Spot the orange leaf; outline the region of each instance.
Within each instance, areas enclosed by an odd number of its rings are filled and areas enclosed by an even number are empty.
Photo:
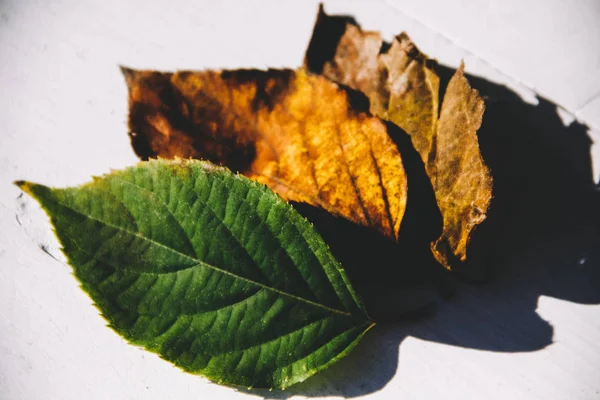
[[[250,70],[161,73],[153,71],[136,71],[123,68],[129,90],[130,119],[129,124],[133,148],[142,159],[152,157],[175,158],[202,158],[224,165],[268,186],[287,200],[304,202],[345,218],[355,223],[375,229],[385,236],[397,240],[407,200],[407,181],[399,151],[388,135],[385,123],[365,112],[354,109],[347,91],[323,77],[307,73],[303,70]]]

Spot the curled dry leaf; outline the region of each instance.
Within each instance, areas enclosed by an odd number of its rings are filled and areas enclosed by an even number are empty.
[[[371,112],[398,125],[410,135],[413,145],[420,154],[432,183],[443,219],[443,234],[432,245],[433,254],[445,267],[450,268],[450,259],[456,257],[462,261],[466,260],[466,247],[471,233],[475,226],[484,220],[492,195],[492,178],[481,156],[476,133],[481,124],[484,107],[483,100],[475,90],[471,89],[464,75],[462,64],[449,83],[440,112],[439,101],[440,80],[435,70],[436,62],[423,54],[419,50],[405,33],[398,35],[389,47],[378,32],[363,32],[354,22],[342,17],[332,17],[325,14],[321,6],[311,41],[307,50],[305,64],[311,72],[320,73],[331,79],[364,93],[369,98]]]
[[[250,70],[161,73],[153,71],[137,71],[123,68],[129,90],[129,124],[133,147],[140,158],[202,158],[226,166],[268,186],[287,200],[308,203],[361,225],[375,229],[385,236],[397,240],[400,226],[406,205],[407,181],[399,151],[387,132],[386,124],[379,119],[352,107],[350,94],[328,79],[299,70]]]

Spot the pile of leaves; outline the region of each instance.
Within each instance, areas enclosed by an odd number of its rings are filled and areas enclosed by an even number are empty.
[[[435,61],[422,54],[404,32],[387,45],[377,32],[365,32],[345,18],[325,15],[321,7],[302,68],[291,70],[182,71],[171,73],[122,68],[129,91],[129,131],[133,148],[143,163],[96,179],[80,187],[58,189],[22,181],[16,183],[39,202],[49,215],[74,273],[112,328],[130,342],[154,352],[183,369],[223,384],[284,389],[313,375],[346,355],[377,320],[396,319],[430,302],[432,292],[446,292],[449,272],[467,259],[468,242],[473,229],[484,220],[492,195],[492,180],[480,153],[477,136],[484,112],[483,99],[469,85],[460,66],[445,88],[441,87]]]

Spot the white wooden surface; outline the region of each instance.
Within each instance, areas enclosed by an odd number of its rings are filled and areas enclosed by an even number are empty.
[[[184,1],[0,0],[0,399],[191,399],[305,396],[363,396],[375,399],[600,399],[600,301],[574,301],[509,282],[511,295],[484,287],[465,287],[461,298],[443,305],[434,318],[382,328],[372,333],[350,358],[285,394],[274,392],[241,393],[184,373],[154,355],[130,346],[108,329],[65,265],[49,257],[39,246],[56,247],[46,217],[30,202],[18,201],[19,191],[9,183],[21,178],[58,186],[79,184],[96,175],[137,162],[126,136],[126,91],[117,64],[140,68],[179,69],[257,67],[294,67],[300,65],[317,9],[316,1]],[[423,50],[454,67],[464,57],[468,71],[510,87],[528,101],[535,102],[533,88],[589,124],[599,126],[600,58],[600,8],[596,0],[574,2],[504,0],[484,3],[473,0],[326,2],[327,12],[351,14],[366,28],[380,30],[389,38],[405,29]],[[568,260],[553,258],[550,250],[547,262],[570,268],[587,265],[587,252]],[[598,149],[594,147],[595,178],[598,182]],[[548,243],[530,252],[546,252],[556,244]],[[589,136],[599,137],[596,129]]]

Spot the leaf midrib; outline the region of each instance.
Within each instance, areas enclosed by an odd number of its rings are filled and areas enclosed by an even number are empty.
[[[179,251],[171,248],[163,244],[152,239],[121,227],[93,217],[55,199],[54,200],[56,203],[84,217],[102,224],[109,227],[123,232],[165,249],[181,257],[195,262],[195,264],[178,270],[180,271],[199,266],[202,266],[241,280],[286,297],[309,304],[315,307],[321,308],[331,312],[346,316],[352,316],[351,313],[332,308],[324,305],[277,289],[238,275],[210,264],[204,262]],[[167,273],[177,272],[176,271],[162,272],[144,272],[128,270],[134,272],[159,275]],[[127,270],[125,268],[121,270]]]

